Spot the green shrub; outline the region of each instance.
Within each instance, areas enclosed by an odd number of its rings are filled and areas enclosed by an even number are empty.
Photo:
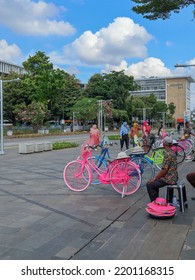
[[[67,142],[54,142],[53,145],[53,150],[66,149],[67,148],[78,147],[79,145],[75,143]]]
[[[110,140],[120,140],[120,135],[118,134],[116,135],[109,135],[108,138]]]

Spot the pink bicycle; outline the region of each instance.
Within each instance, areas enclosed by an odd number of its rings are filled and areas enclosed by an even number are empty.
[[[108,162],[108,166],[107,166],[105,171],[98,168],[93,159],[91,150],[95,148],[93,147],[89,146],[85,148],[82,157],[72,161],[67,164],[64,169],[64,179],[65,183],[71,190],[79,192],[79,191],[83,191],[88,188],[93,178],[93,172],[97,176],[102,184],[111,184],[114,189],[124,197],[126,195],[130,195],[134,193],[139,189],[141,182],[141,176],[139,166],[133,162],[129,161],[129,157],[120,159],[116,159],[112,162]]]

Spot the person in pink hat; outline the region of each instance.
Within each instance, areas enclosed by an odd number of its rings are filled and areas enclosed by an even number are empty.
[[[151,202],[155,200],[158,196],[159,198],[159,189],[167,185],[173,185],[177,184],[178,178],[177,165],[177,161],[176,154],[172,151],[171,147],[172,145],[172,138],[167,136],[166,136],[163,141],[163,145],[165,150],[165,153],[161,171],[153,178],[148,181],[146,185],[147,187],[147,191],[150,198]]]

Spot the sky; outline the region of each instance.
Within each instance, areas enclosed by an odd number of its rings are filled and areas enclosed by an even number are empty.
[[[195,64],[195,50],[194,46],[195,20],[193,20],[193,6],[181,10],[179,14],[172,14],[171,18],[167,20],[161,20],[151,21],[143,18],[143,16],[135,14],[131,9],[134,4],[131,0],[47,0],[40,1],[32,0],[0,0],[0,60],[6,61],[20,65],[31,56],[35,55],[37,51],[43,52],[48,56],[54,67],[62,69],[78,78],[83,83],[87,83],[91,76],[97,73],[108,73],[111,71],[119,71],[124,70],[126,75],[131,75],[135,78],[157,76],[159,77],[188,75],[195,79],[195,67],[175,68],[174,64]],[[191,109],[195,109],[195,84],[191,84]]]

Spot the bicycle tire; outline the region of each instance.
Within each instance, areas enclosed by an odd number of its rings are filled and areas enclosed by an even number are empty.
[[[118,161],[118,163],[114,164],[110,171],[110,181],[112,186],[118,193],[122,194],[122,198],[125,195],[130,195],[134,193],[139,189],[141,182],[141,176],[140,172],[139,167],[132,162],[130,161]]]
[[[141,176],[141,187],[145,187],[147,182],[155,176],[155,168],[154,166],[147,157],[145,157],[142,155],[132,155],[130,159],[138,165],[139,165]]]
[[[78,191],[76,192],[83,191],[90,185],[92,178],[91,170],[90,169],[88,165],[83,165],[82,161],[76,160],[70,162],[65,166],[63,175],[65,184],[67,185],[67,187],[73,191]],[[88,180],[85,179],[88,178]]]
[[[108,165],[106,160],[104,159],[100,156],[93,156],[89,158],[88,157],[88,161],[93,160],[93,161],[98,168],[102,171],[106,171]],[[101,183],[99,179],[99,175],[95,170],[91,169],[92,175],[92,179],[91,184],[99,184]]]
[[[185,154],[185,155],[189,155],[190,154],[192,150],[192,146],[191,143],[186,140],[178,140],[178,144],[184,148]]]
[[[172,149],[175,153],[177,157],[177,165],[181,164],[185,159],[186,156],[184,148],[179,144],[173,144],[172,147]]]
[[[184,148],[181,145],[177,144],[173,144],[172,146],[172,150],[175,152],[177,161],[177,165],[181,164],[185,159],[185,155],[186,156]],[[164,157],[165,150],[162,148],[158,149],[157,149],[154,156],[154,165],[160,170],[161,170]]]

